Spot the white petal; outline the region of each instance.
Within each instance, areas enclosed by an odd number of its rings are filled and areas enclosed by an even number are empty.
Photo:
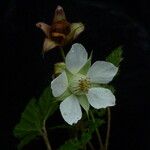
[[[65,72],[64,72],[61,74],[51,82],[51,86],[52,92],[54,97],[58,97],[59,96],[65,92],[68,86],[68,80]]]
[[[69,71],[73,73],[77,73],[84,65],[87,61],[87,57],[88,57],[87,53],[84,47],[80,44],[76,43],[77,44],[73,44],[71,49],[68,53],[66,57],[66,66]]]
[[[118,68],[111,63],[110,62],[100,61],[96,61],[91,67],[88,72],[87,75],[91,80],[91,82],[96,83],[109,83],[111,81],[118,71]]]
[[[115,104],[115,97],[112,92],[108,89],[104,88],[91,88],[88,93],[87,96],[89,102],[91,106],[92,106],[97,109],[109,107],[107,106],[114,106]]]
[[[68,97],[63,101],[61,102],[60,106],[60,110],[63,118],[67,123],[71,125],[77,123],[79,119],[80,120],[82,116],[81,108],[77,98],[73,95],[72,95]]]

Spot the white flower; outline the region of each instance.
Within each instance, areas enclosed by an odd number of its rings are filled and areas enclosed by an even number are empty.
[[[51,86],[53,95],[62,101],[60,105],[60,109],[62,116],[67,123],[71,125],[78,122],[81,118],[82,117],[82,113],[80,105],[83,107],[88,114],[89,107],[90,105],[95,108],[97,109],[104,108],[115,105],[115,97],[111,91],[109,89],[101,87],[100,84],[106,84],[110,82],[116,74],[118,70],[118,68],[111,63],[110,62],[100,61],[96,61],[91,67],[91,56],[88,60],[88,56],[86,51],[84,47],[80,44],[77,43],[73,45],[71,49],[68,53],[66,57],[65,63],[66,63],[66,70],[51,82]]]

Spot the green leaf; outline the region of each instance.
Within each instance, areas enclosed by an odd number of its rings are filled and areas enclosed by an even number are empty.
[[[42,133],[42,129],[45,123],[49,116],[53,114],[57,108],[58,104],[55,102],[51,91],[49,87],[47,88],[46,88],[41,96],[38,101],[35,98],[31,99],[21,116],[20,122],[18,123],[14,129],[14,135],[21,140],[20,144],[18,145],[18,149],[21,149],[26,145],[32,140],[41,135]]]
[[[87,131],[89,132],[84,132],[81,137],[80,141],[80,145],[83,146],[87,144],[92,138],[92,132],[91,132]]]
[[[47,118],[53,114],[56,110],[58,108],[58,104],[55,100],[52,94],[51,88],[49,87],[47,87],[44,91],[39,100],[38,104],[38,108],[42,117],[42,121],[47,120]]]
[[[17,150],[20,150],[31,141],[37,137],[38,136],[34,134],[30,134],[29,136],[29,134],[23,138],[19,144],[17,148],[19,149]]]
[[[80,138],[78,140],[77,138],[71,139],[65,142],[64,145],[63,145],[58,149],[61,150],[82,150],[87,143],[91,140],[92,136],[92,132],[90,132],[86,131],[88,132],[83,132]]]
[[[89,120],[85,122],[84,121],[83,119],[83,123],[87,123],[83,125],[87,126],[86,127],[86,128],[83,129],[85,130],[80,130],[79,135],[77,135],[77,137],[67,140],[64,144],[60,146],[59,150],[83,150],[88,143],[92,138],[92,134],[102,125],[106,122],[98,116],[98,118],[95,118],[94,122],[91,120]],[[77,132],[76,129],[75,132]]]
[[[112,52],[106,59],[106,61],[113,63],[115,66],[119,66],[120,62],[123,60],[122,55],[123,51],[121,46],[119,47],[112,51]]]
[[[71,139],[65,142],[65,144],[60,147],[59,150],[78,150],[80,146],[80,144],[76,138],[75,139]]]
[[[22,114],[22,116],[19,124],[17,124],[14,130],[14,134],[16,138],[17,137],[22,140],[21,141],[19,145],[18,144],[18,149],[22,149],[24,145],[25,146],[27,144],[37,136],[40,135],[40,131],[42,127],[42,124],[39,117],[40,115],[37,109],[36,104],[36,100],[34,99],[32,99],[29,103],[25,109],[25,110]]]

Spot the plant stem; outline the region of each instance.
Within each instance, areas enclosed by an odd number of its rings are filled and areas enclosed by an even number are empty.
[[[42,132],[42,136],[46,145],[47,149],[48,150],[52,150],[48,137],[47,131],[45,125],[45,121],[44,123]]]
[[[95,149],[92,143],[89,141],[88,144],[91,150],[95,150]]]
[[[60,47],[60,51],[64,62],[65,62],[65,56],[64,51],[62,47]]]
[[[104,150],[104,148],[102,140],[99,132],[97,126],[96,128],[96,132],[100,146],[100,150]],[[90,113],[93,123],[95,123],[95,119],[93,114],[91,110]]]
[[[110,130],[111,116],[111,112],[109,106],[107,109],[108,120],[107,121],[107,130],[105,144],[105,150],[109,149],[108,148],[109,138],[110,134]]]

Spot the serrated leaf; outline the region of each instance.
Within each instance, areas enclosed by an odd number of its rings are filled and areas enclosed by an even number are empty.
[[[31,141],[37,137],[38,136],[34,134],[30,134],[30,135],[25,136],[21,141],[18,146],[17,145],[18,150],[20,150]]]
[[[67,141],[66,140],[65,144],[60,147],[59,150],[78,150],[80,146],[78,140],[76,139],[71,139]]]
[[[35,99],[31,99],[21,116],[20,122],[17,124],[14,130],[14,133],[15,137],[19,138],[21,141],[18,147],[18,149],[21,149],[32,140],[36,137],[41,135],[42,133],[42,129],[45,122],[50,115],[52,115],[57,108],[58,104],[54,101],[54,99],[52,95],[52,93],[49,87],[47,88],[46,88],[38,101]]]
[[[121,46],[119,47],[112,51],[112,52],[106,59],[106,61],[113,63],[115,66],[119,66],[120,62],[123,60],[122,55],[123,51]]]
[[[90,120],[87,122],[85,123],[88,123],[88,128],[86,129],[81,131],[82,133],[81,132],[80,137],[78,134],[78,138],[75,138],[67,140],[59,149],[60,150],[80,150],[84,149],[88,142],[92,139],[92,135],[96,130],[98,128],[102,125],[104,124],[104,120],[103,119],[95,118],[94,122]]]
[[[42,116],[42,121],[47,120],[47,118],[55,112],[58,107],[58,103],[57,103],[52,95],[52,91],[51,91],[50,87],[47,87],[44,91],[39,100],[38,104],[38,108],[40,112],[40,113]]]
[[[40,135],[40,131],[42,127],[42,124],[39,117],[39,113],[36,106],[36,99],[32,99],[28,104],[25,109],[25,110],[22,114],[21,119],[19,124],[17,124],[14,130],[14,134],[16,138],[17,137],[21,139],[21,141],[19,145],[18,144],[18,149],[22,149],[24,145],[25,146],[27,144],[37,136]]]
[[[77,138],[71,139],[65,142],[65,144],[60,147],[59,150],[79,150],[83,149],[84,146],[91,140],[92,136],[92,132],[90,132],[86,131],[88,132],[83,132],[80,138],[78,140]]]
[[[92,138],[92,135],[96,128],[97,126],[98,128],[100,123],[97,122],[100,122],[96,120],[96,123],[92,123],[94,122],[90,123],[88,121],[89,127],[90,128],[80,131],[82,132],[80,136],[77,138],[76,137],[72,139],[70,139],[63,144],[59,149],[60,150],[80,150],[84,149],[84,148],[87,144]]]
[[[25,110],[22,114],[20,122],[18,125],[16,125],[14,132],[15,136],[20,137],[24,136],[30,132],[35,131],[33,132],[38,132],[41,128],[40,120],[38,116],[39,115],[35,104],[36,100],[35,99],[31,99],[31,101],[30,101],[25,109]]]

